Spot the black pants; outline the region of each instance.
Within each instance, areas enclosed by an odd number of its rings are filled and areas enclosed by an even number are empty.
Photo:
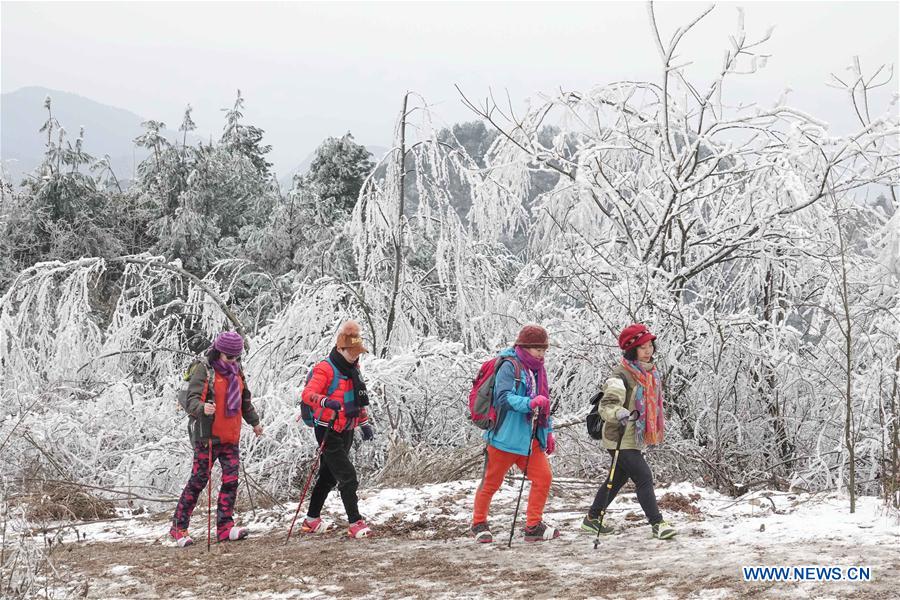
[[[606,481],[601,486],[588,513],[593,518],[598,517],[600,513],[615,497],[618,492],[629,478],[634,482],[638,500],[650,524],[656,524],[663,520],[657,505],[651,470],[640,450],[620,450],[619,456],[608,499]],[[614,457],[614,450],[609,450],[610,457]]]
[[[349,522],[353,523],[361,519],[358,508],[358,499],[357,494],[358,482],[355,469],[349,458],[349,452],[353,441],[354,429],[349,429],[339,433],[322,426],[316,425],[315,432],[317,441],[320,445],[323,439],[327,437],[321,458],[320,468],[315,486],[312,491],[309,508],[307,514],[310,518],[318,518],[328,494],[337,483]]]

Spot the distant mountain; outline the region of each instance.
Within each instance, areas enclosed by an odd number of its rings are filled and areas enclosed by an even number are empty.
[[[47,96],[51,96],[53,116],[67,132],[68,141],[74,141],[81,126],[85,129],[84,151],[98,159],[108,154],[116,176],[123,180],[132,179],[134,168],[147,154],[146,150],[135,147],[132,140],[143,132],[141,125],[146,119],[130,111],[100,103],[76,94],[39,87],[27,87],[0,95],[0,154],[5,176],[15,184],[40,165],[47,142],[46,133],[38,132],[48,117],[43,103]],[[164,130],[164,135],[170,140],[175,139],[176,131]]]
[[[302,175],[307,173],[315,156],[315,149],[295,168],[283,176],[279,178],[279,183],[282,190],[287,191],[292,187],[293,179],[294,175]],[[390,149],[386,147],[377,145],[365,145],[366,149],[372,154],[371,160],[377,164],[385,155]]]
[[[132,141],[144,131],[140,124],[147,119],[131,111],[97,102],[77,94],[35,86],[22,88],[13,92],[0,94],[0,162],[4,178],[16,185],[41,164],[47,141],[46,133],[38,132],[48,117],[43,103],[47,96],[51,96],[53,116],[66,130],[68,141],[74,141],[81,126],[85,128],[85,151],[97,159],[109,154],[112,167],[121,182],[133,179],[134,168],[149,154],[145,149],[136,147]],[[290,189],[294,175],[306,173],[315,155],[313,151],[294,169],[278,180],[284,190]],[[376,163],[386,154],[389,148],[373,145],[367,147]],[[181,140],[177,130],[163,129],[162,134],[171,141]],[[202,139],[198,136],[189,136],[189,143],[196,143]]]

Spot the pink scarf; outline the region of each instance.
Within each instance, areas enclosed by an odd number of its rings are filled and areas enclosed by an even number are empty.
[[[515,350],[517,357],[529,372],[534,374],[537,380],[536,385],[531,385],[530,379],[528,382],[528,395],[533,398],[539,395],[543,395],[549,398],[549,389],[546,372],[543,359],[534,357],[530,354],[523,347],[516,346]]]
[[[516,355],[525,368],[527,394],[532,398],[542,395],[549,399],[549,390],[547,374],[545,368],[543,359],[535,357],[528,353],[526,349],[516,345],[515,349]],[[538,426],[543,427],[547,427],[547,419],[548,415],[540,414],[538,421]],[[536,382],[532,381],[536,378]]]

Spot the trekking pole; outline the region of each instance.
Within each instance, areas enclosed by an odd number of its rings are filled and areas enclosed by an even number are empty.
[[[309,488],[312,478],[317,471],[320,463],[321,458],[328,435],[332,428],[338,414],[336,411],[334,416],[329,422],[328,427],[323,437],[322,441],[319,445],[307,479],[299,499],[297,508],[289,529],[285,544],[289,541],[298,515],[300,511],[307,492]]]
[[[529,440],[528,451],[526,457],[526,461],[519,493],[518,496],[508,544],[508,548],[511,548],[511,544],[513,537],[522,495],[526,478],[534,439],[536,438],[537,424],[538,420],[534,418],[534,414],[533,412],[530,423],[531,431],[531,435]]]
[[[627,425],[621,425],[619,432],[620,434],[616,446],[610,470],[606,482],[607,494],[607,498],[599,517],[599,523],[596,537],[593,544],[595,550],[599,547],[600,532],[606,512],[611,501],[610,495],[612,487],[612,483],[620,451],[620,447],[624,436]],[[636,409],[629,414],[629,421],[635,421],[639,418],[640,414]]]
[[[213,483],[212,474],[212,447],[211,436],[208,440],[208,482],[207,486],[208,492],[208,520],[207,543],[207,551],[211,552],[211,488]]]

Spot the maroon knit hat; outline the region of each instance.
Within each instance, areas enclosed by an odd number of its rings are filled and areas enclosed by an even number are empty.
[[[542,348],[547,349],[549,346],[549,340],[547,331],[542,326],[531,324],[523,327],[520,331],[514,343],[514,346],[520,346],[524,348]]]
[[[642,324],[632,324],[622,330],[618,339],[619,346],[624,352],[642,345],[647,342],[656,339],[656,336],[652,334],[646,326]]]
[[[244,342],[242,336],[236,332],[232,331],[226,331],[219,334],[214,343],[214,348],[222,353],[233,356],[237,356],[242,353],[244,346]]]

